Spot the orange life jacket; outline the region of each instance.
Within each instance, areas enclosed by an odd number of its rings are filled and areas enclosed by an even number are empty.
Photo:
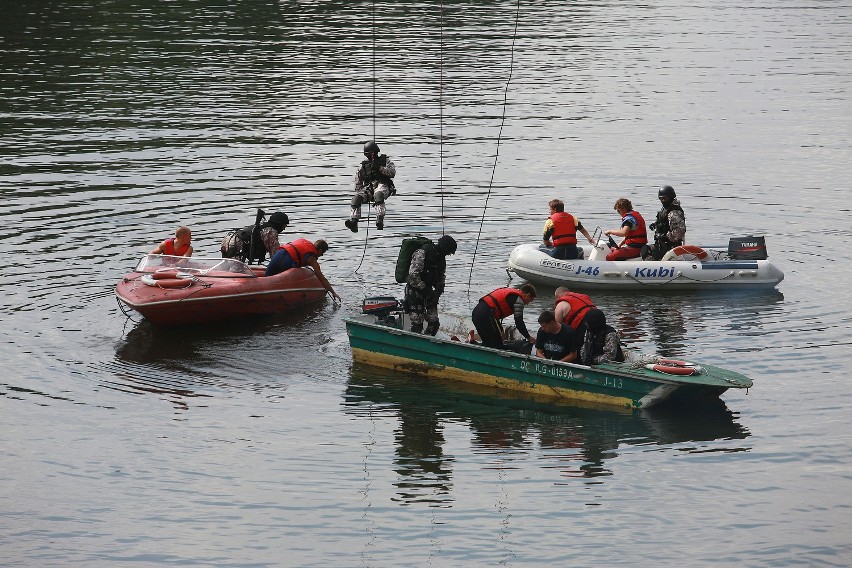
[[[506,287],[495,290],[481,298],[493,311],[496,319],[501,320],[513,313],[513,308],[508,302],[509,296],[514,294],[520,297],[524,304],[529,302],[525,295],[518,289]]]
[[[550,219],[553,225],[553,233],[551,239],[555,246],[577,244],[576,231],[576,222],[574,217],[570,214],[566,212],[557,212],[550,215]]]
[[[576,331],[587,311],[596,307],[589,296],[580,293],[572,292],[567,292],[556,299],[554,306],[556,307],[561,302],[568,302],[570,307],[567,315],[561,323],[568,325]]]
[[[307,266],[308,256],[311,255],[318,257],[318,252],[314,244],[306,239],[301,238],[283,245],[279,248],[286,250],[296,265],[300,267]]]
[[[185,243],[180,249],[176,250],[174,244],[176,239],[172,238],[171,239],[167,239],[160,245],[163,249],[163,254],[174,256],[184,256],[190,247],[190,243]]]
[[[627,233],[624,245],[630,246],[634,248],[640,248],[648,242],[645,220],[638,211],[632,210],[624,216],[631,215],[636,220],[637,225],[634,229]]]

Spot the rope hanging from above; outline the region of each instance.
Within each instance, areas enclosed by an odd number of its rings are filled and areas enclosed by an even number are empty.
[[[475,245],[474,253],[470,268],[467,293],[469,298],[472,279],[472,274],[475,262],[485,217],[491,192],[499,154],[500,145],[506,114],[508,95],[508,90],[512,79],[514,63],[514,53],[518,27],[520,10],[520,0],[517,1],[516,12],[510,52],[510,63],[509,76],[506,82],[503,101],[501,122],[498,134],[496,150],[488,189]]]

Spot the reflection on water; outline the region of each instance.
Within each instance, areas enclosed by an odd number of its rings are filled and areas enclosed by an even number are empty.
[[[344,396],[343,410],[360,418],[372,419],[378,414],[395,417],[399,425],[395,431],[397,487],[397,498],[401,503],[418,502],[445,505],[452,503],[454,457],[446,455],[444,431],[450,424],[464,424],[468,429],[473,450],[494,457],[490,467],[497,469],[512,468],[510,454],[536,449],[544,455],[540,467],[557,471],[559,477],[594,478],[613,475],[613,461],[625,447],[640,446],[689,452],[742,452],[751,449],[742,443],[750,434],[721,400],[698,408],[678,409],[654,409],[639,411],[601,409],[568,404],[559,400],[519,398],[497,390],[472,385],[414,379],[381,369],[355,364]]]
[[[243,319],[206,325],[169,328],[156,327],[145,321],[128,320],[127,325],[133,327],[115,344],[115,359],[92,365],[103,372],[99,383],[104,387],[130,393],[149,393],[166,396],[180,408],[186,408],[186,398],[212,396],[220,391],[234,388],[270,391],[272,396],[280,396],[285,386],[284,379],[311,367],[312,351],[300,349],[302,337],[312,333],[322,343],[316,332],[317,322],[325,317],[327,307],[318,303],[288,313],[247,317]],[[286,364],[281,364],[280,353],[286,353]]]

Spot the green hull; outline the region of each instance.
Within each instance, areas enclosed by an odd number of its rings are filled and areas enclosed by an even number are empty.
[[[624,408],[646,408],[667,401],[689,402],[718,396],[729,388],[749,388],[753,382],[744,375],[701,364],[701,374],[689,376],[670,375],[627,364],[609,364],[592,367],[551,361],[538,358],[435,337],[416,334],[376,323],[377,319],[369,314],[345,319],[354,361],[429,378],[455,380],[540,396]]]

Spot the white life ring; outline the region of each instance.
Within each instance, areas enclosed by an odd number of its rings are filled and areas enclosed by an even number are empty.
[[[645,365],[645,368],[656,372],[667,374],[685,376],[694,375],[700,373],[700,367],[692,363],[686,361],[671,359],[659,359],[657,363],[649,364]]]
[[[708,253],[700,247],[695,245],[681,245],[670,250],[662,257],[662,261],[669,261],[673,260],[682,261],[689,261],[696,260],[703,261],[708,258]]]

